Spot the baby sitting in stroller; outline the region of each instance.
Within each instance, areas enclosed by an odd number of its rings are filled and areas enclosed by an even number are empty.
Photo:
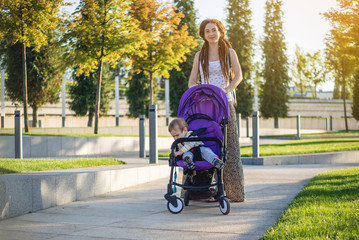
[[[196,142],[188,142],[178,143],[179,150],[174,153],[174,157],[177,157],[183,155],[183,162],[187,167],[187,168],[192,170],[195,169],[195,165],[193,161],[194,157],[193,151],[195,147],[199,147],[202,159],[212,164],[216,168],[221,170],[224,166],[224,162],[220,159],[218,157],[210,148],[205,146],[202,141]],[[168,130],[174,139],[176,140],[180,138],[197,138],[196,132],[192,131],[188,131],[188,125],[183,118],[177,118],[172,120],[168,127]]]

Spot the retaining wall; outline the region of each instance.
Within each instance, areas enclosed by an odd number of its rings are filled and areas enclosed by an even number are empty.
[[[23,136],[23,158],[37,158],[60,157],[83,156],[106,155],[113,155],[120,154],[122,152],[132,152],[139,151],[139,137],[82,137],[60,136]],[[15,155],[14,136],[0,136],[0,158],[13,158]],[[169,150],[173,141],[173,137],[169,138],[158,138],[157,145],[159,150]],[[149,151],[149,139],[148,136],[145,140],[145,150]]]
[[[14,174],[0,175],[0,220],[25,214],[60,205],[62,205],[111,192],[120,190],[124,188],[134,186],[169,176],[169,164],[163,165],[156,164],[142,167],[118,169],[102,170],[100,166],[95,170],[81,169],[71,170],[71,172],[63,171],[42,172],[19,174]]]

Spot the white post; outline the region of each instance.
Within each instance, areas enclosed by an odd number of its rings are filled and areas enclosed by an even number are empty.
[[[65,73],[63,77],[62,88],[62,127],[65,127],[66,111],[66,88],[67,74]]]
[[[258,88],[256,83],[254,86],[254,112],[258,112]]]
[[[5,71],[3,68],[1,71],[1,128],[4,128],[5,116]]]
[[[168,126],[169,122],[169,114],[170,108],[169,104],[170,102],[169,97],[170,99],[169,93],[170,95],[169,90],[169,79],[165,79],[165,99],[166,115],[166,126]]]
[[[119,76],[116,76],[115,79],[115,98],[116,114],[116,126],[119,126]]]

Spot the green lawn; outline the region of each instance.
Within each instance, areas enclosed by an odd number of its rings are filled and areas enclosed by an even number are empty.
[[[98,166],[107,165],[117,165],[126,164],[125,162],[112,158],[78,158],[74,159],[0,159],[0,174],[18,173],[40,171],[54,170],[65,169],[78,168]]]
[[[349,136],[358,136],[359,134],[359,130],[351,130],[347,132],[346,131],[330,132],[323,133],[309,134],[302,134],[302,136],[318,136],[322,137],[331,136],[344,136],[342,137]]]
[[[284,143],[268,144],[260,145],[259,151],[261,156],[285,155],[300,154],[320,153],[327,152],[348,151],[359,150],[359,138],[341,138],[337,139],[319,139],[301,140],[297,140]],[[242,158],[243,157],[248,157],[252,156],[252,146],[245,146],[240,148]],[[166,152],[164,153],[159,153],[159,157],[168,157],[171,152]]]
[[[301,137],[324,137],[322,138],[329,137],[333,137],[331,136],[338,137],[355,136],[359,136],[359,130],[349,130],[348,132],[344,131],[330,132],[320,133],[302,134],[301,133]],[[283,138],[290,137],[297,137],[297,135],[295,134],[288,134],[284,135],[271,135],[259,136],[262,137],[268,138],[272,138],[285,137]]]
[[[327,152],[348,151],[359,150],[359,138],[341,138],[337,139],[333,138],[334,139],[319,139],[301,140],[297,140],[284,143],[270,144],[260,145],[259,151],[261,156],[285,155],[300,154],[320,153]],[[252,156],[252,146],[245,146],[241,148],[241,156],[246,157]]]
[[[308,184],[296,197],[277,221],[273,227],[269,228],[262,239],[343,239],[359,239],[359,167],[349,169],[341,170],[320,174],[313,178]]]

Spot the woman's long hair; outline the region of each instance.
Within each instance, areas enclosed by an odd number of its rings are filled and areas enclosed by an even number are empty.
[[[200,25],[200,27],[199,34],[205,42],[204,43],[201,50],[200,55],[200,61],[202,68],[205,83],[209,83],[209,58],[208,54],[209,48],[209,44],[207,40],[205,38],[205,28],[208,23],[211,23],[216,24],[220,34],[219,43],[219,57],[221,68],[221,70],[225,78],[227,84],[229,77],[228,58],[229,56],[228,49],[232,47],[230,43],[225,37],[225,28],[221,21],[220,21],[216,19],[205,19]]]

